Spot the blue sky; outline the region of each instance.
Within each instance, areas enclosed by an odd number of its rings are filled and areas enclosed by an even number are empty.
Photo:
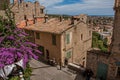
[[[114,13],[113,8],[114,4],[114,0],[37,0],[39,1],[41,5],[45,6],[48,13],[53,14],[61,14],[76,15],[81,14],[85,13],[83,14],[94,15],[113,15]],[[26,0],[29,1],[34,1],[32,0]]]

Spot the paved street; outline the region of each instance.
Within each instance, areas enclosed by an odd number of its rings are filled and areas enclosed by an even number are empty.
[[[69,72],[69,71],[62,69],[64,70],[59,70],[55,67],[50,66],[45,64],[41,62],[39,62],[35,60],[31,60],[30,63],[31,67],[33,68],[33,72],[31,78],[31,80],[85,80],[79,75],[77,75]]]

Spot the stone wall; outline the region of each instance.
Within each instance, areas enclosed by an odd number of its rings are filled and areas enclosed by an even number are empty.
[[[106,78],[108,79],[106,80],[117,80],[116,77],[117,71],[117,67],[115,63],[115,61],[113,57],[113,56],[110,55],[110,53],[106,53],[102,52],[99,50],[90,50],[92,51],[88,51],[87,56],[87,61],[86,66],[87,64],[86,68],[88,68],[92,69],[92,70],[94,73],[94,77],[98,78],[97,77],[98,65],[99,63],[103,63],[107,65],[108,66]]]
[[[15,20],[16,24],[20,27],[21,25],[21,27],[28,26],[34,24],[36,18],[37,21],[36,22],[41,20],[38,19],[43,18],[44,18],[45,15],[43,11],[43,13],[40,12],[41,8],[44,12],[44,7],[39,4],[39,2],[35,1],[37,2],[31,3],[33,2],[27,2],[17,3],[13,4],[14,6],[12,8],[13,14],[14,12]],[[25,21],[27,22],[22,22]],[[27,25],[24,25],[25,24]]]
[[[56,35],[54,34],[56,37],[56,45],[53,45],[52,42],[52,36],[53,34],[52,33],[48,33],[36,31],[34,31],[35,41],[36,44],[40,46],[43,46],[44,48],[44,57],[43,55],[44,60],[48,61],[47,60],[47,49],[49,52],[49,59],[51,59],[55,58],[55,59],[57,62],[58,64],[59,60],[60,58],[61,60],[61,50],[60,52],[61,46],[61,39],[60,35]],[[40,39],[36,39],[36,32],[39,33],[40,37]]]
[[[87,54],[87,64],[86,68],[91,68],[94,73],[94,76],[96,76],[97,72],[98,63],[100,62],[104,63],[108,65],[108,61],[109,63],[108,58],[109,55],[100,51],[101,50],[90,50],[92,51],[88,51]]]
[[[33,3],[32,2],[24,2],[23,0],[21,3],[17,1],[16,1],[10,5],[11,8],[11,10],[13,12],[13,16],[14,16],[17,27],[20,27],[21,28],[25,27],[25,26],[29,26],[35,23],[35,22],[43,22],[44,21],[44,17],[45,17],[44,10],[46,8],[43,6],[40,5],[39,2],[37,1]],[[1,10],[2,7],[1,6],[3,5],[3,0],[0,1],[0,10]],[[3,11],[2,11],[2,14],[1,11],[0,11],[1,14],[0,15],[5,17],[5,15],[4,15],[5,13],[3,14]],[[9,0],[7,0],[8,2],[7,4],[9,3]],[[41,12],[41,10],[43,11]]]
[[[4,10],[4,5],[9,5],[10,1],[11,0],[0,0],[0,10]]]

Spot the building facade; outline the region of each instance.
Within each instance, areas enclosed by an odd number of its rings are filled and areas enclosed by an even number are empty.
[[[33,2],[35,3],[31,2],[26,2],[23,0],[13,0],[13,4],[12,2],[9,7],[10,7],[12,12],[13,12],[13,17],[15,18],[15,22],[17,26],[17,27],[22,28],[26,26],[28,26],[36,23],[37,22],[42,22],[43,21],[45,16],[44,11],[45,7],[41,5],[40,5],[38,1]],[[4,13],[5,15],[5,11],[1,10],[3,11],[0,11],[0,15],[5,16]],[[1,3],[2,5],[5,0],[1,0],[0,3],[0,7],[2,8],[4,7],[1,7]],[[11,0],[7,0],[8,2]]]
[[[79,18],[74,17],[72,20],[69,20],[51,19],[46,22],[42,23],[38,23],[34,25],[27,27],[24,28],[27,30],[28,30],[28,32],[32,30],[34,33],[35,43],[39,45],[39,48],[42,52],[43,53],[42,58],[43,58],[47,61],[48,60],[52,60],[54,58],[59,65],[60,61],[64,67],[65,61],[65,59],[67,59],[69,63],[73,63],[83,65],[85,68],[86,64],[86,59],[87,49],[88,51],[91,47],[92,39],[92,32],[90,28],[89,27],[86,22],[87,22],[87,16],[82,14],[82,15],[79,16]]]
[[[24,2],[24,0],[20,0],[22,2],[18,2],[20,1],[18,0],[15,0],[13,4],[13,6],[11,10],[12,10],[13,14],[14,18],[15,16],[15,21],[18,27],[23,28],[23,27],[31,25],[37,22],[38,20],[38,22],[43,20],[44,16],[45,16],[44,12],[44,8],[46,7],[40,5],[38,1],[33,2],[35,3],[29,2]]]

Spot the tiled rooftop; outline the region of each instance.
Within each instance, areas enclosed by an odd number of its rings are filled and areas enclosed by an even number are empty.
[[[39,22],[30,26],[26,26],[25,29],[38,31],[42,32],[46,32],[51,33],[59,34],[68,29],[72,27],[72,25],[70,25],[70,20],[64,20],[60,22],[58,19],[54,18],[49,20],[45,23]]]

